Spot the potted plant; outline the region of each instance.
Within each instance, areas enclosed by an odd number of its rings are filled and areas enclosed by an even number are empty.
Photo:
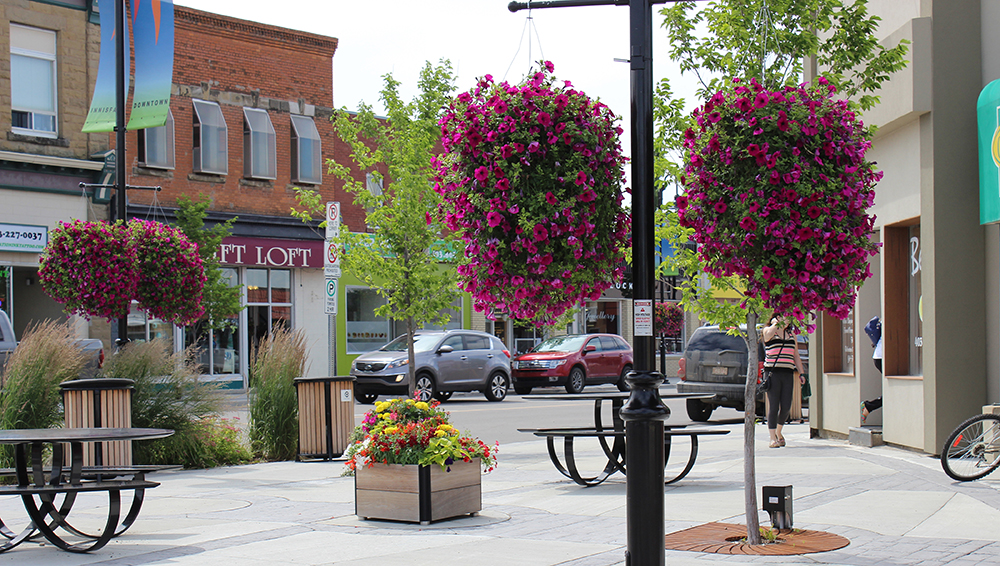
[[[409,399],[394,399],[376,403],[374,409],[366,414],[361,425],[356,428],[347,452],[347,466],[355,475],[356,515],[365,518],[427,523],[466,514],[474,514],[481,510],[481,470],[488,472],[495,468],[497,445],[490,446],[477,439],[462,434],[449,423],[447,412],[440,410],[438,401],[426,402]]]

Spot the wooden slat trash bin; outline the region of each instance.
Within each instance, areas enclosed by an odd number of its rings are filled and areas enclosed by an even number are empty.
[[[320,459],[329,460],[340,456],[346,451],[350,436],[354,428],[354,378],[349,376],[337,377],[300,377],[294,379],[298,401],[299,425],[299,442],[298,459]]]
[[[131,401],[134,382],[130,379],[112,378],[91,378],[66,381],[60,384],[63,399],[65,427],[70,428],[131,428]],[[85,448],[83,466],[132,466],[132,445],[130,441],[90,442]]]

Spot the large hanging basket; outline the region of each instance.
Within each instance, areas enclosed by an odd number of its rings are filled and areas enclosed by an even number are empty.
[[[871,146],[867,131],[846,101],[833,99],[835,88],[821,77],[814,88],[789,86],[772,93],[753,80],[746,82],[736,80],[695,112],[697,126],[684,134],[688,153],[684,182],[687,192],[676,200],[681,225],[692,228],[707,271],[716,276],[743,276],[747,282],[746,296],[762,299],[767,308],[802,321],[811,310],[822,310],[840,319],[848,316],[855,303],[856,288],[871,275],[867,260],[877,252],[877,244],[870,240],[875,217],[866,213],[874,200],[874,184],[883,176],[864,155]]]
[[[597,298],[622,276],[625,249],[629,246],[629,218],[622,206],[623,158],[618,138],[622,131],[612,111],[573,88],[568,81],[556,87],[552,64],[548,62],[521,85],[496,84],[488,74],[476,87],[453,100],[441,122],[445,153],[436,160],[436,189],[444,198],[443,210],[448,227],[459,232],[466,244],[465,261],[458,269],[463,288],[472,295],[475,309],[489,315],[506,314],[516,319],[550,323],[574,304]]]
[[[164,224],[140,220],[132,220],[129,224],[130,238],[137,257],[138,279],[135,297],[141,309],[158,318],[182,326],[195,322],[203,315],[205,309],[201,304],[201,297],[206,279],[197,245],[189,240],[182,232]]]

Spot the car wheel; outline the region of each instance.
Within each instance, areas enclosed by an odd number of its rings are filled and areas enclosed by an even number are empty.
[[[585,384],[585,374],[583,369],[579,367],[574,367],[570,372],[565,388],[568,393],[575,394],[581,393],[583,391]]]
[[[419,401],[430,401],[437,393],[433,377],[428,374],[425,373],[417,375],[414,390],[414,398]]]
[[[632,366],[626,365],[623,369],[619,378],[616,384],[617,387],[620,392],[625,392],[630,391],[630,387],[626,381],[625,378],[628,373],[632,371]]]
[[[527,395],[531,393],[533,387],[522,385],[516,385],[516,383],[513,387],[516,394],[521,395]]]
[[[434,394],[434,398],[441,402],[448,401],[452,396],[454,392],[443,392],[439,391]]]
[[[692,421],[701,422],[707,422],[715,407],[698,399],[688,399],[686,402],[687,414]]]
[[[376,400],[378,396],[377,394],[361,392],[357,392],[355,396],[358,401],[363,404],[372,404]]]
[[[503,401],[506,397],[509,386],[510,386],[509,379],[503,372],[497,371],[492,374],[489,379],[484,394],[489,401],[494,402]]]

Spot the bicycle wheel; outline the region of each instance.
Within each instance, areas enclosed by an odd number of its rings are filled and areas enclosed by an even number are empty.
[[[957,481],[970,481],[984,477],[996,469],[1000,463],[1000,416],[989,414],[975,416],[960,424],[949,436],[941,452],[941,463],[946,474]]]

